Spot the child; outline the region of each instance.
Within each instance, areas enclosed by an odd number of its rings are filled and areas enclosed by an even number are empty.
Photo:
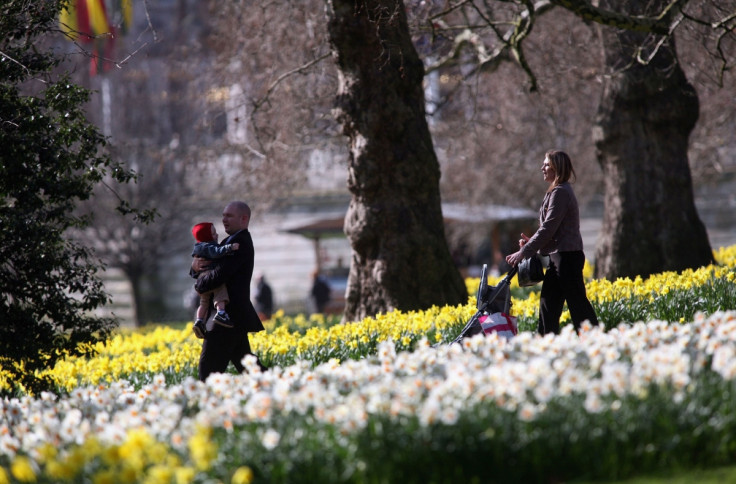
[[[192,257],[199,257],[210,260],[223,258],[239,248],[239,243],[228,244],[221,246],[217,246],[218,235],[213,224],[208,222],[196,224],[192,229],[192,233],[196,241],[192,253]],[[196,319],[192,329],[195,335],[200,339],[204,338],[206,331],[205,318],[207,315],[210,298],[214,293],[214,305],[218,309],[214,319],[216,323],[228,328],[234,327],[225,310],[226,304],[230,301],[226,286],[224,284],[211,291],[200,295],[200,303],[196,313]],[[195,279],[200,275],[193,270],[189,272]]]

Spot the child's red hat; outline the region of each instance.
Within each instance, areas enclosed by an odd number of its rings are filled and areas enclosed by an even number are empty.
[[[195,225],[192,229],[192,234],[197,242],[209,242],[214,241],[212,234],[212,230],[213,224],[209,222],[203,222]]]

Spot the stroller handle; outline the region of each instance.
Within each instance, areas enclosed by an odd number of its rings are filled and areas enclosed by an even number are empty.
[[[494,293],[490,296],[488,300],[484,302],[483,298],[486,293],[488,285],[487,284],[487,264],[483,264],[479,286],[476,299],[477,303],[476,308],[483,311],[487,305],[488,306],[502,290],[504,284],[510,286],[511,281],[518,271],[518,265],[511,268],[505,277],[500,282]]]
[[[512,267],[507,274],[504,279],[505,280],[509,283],[517,273],[518,271],[518,265],[517,265],[513,267]]]

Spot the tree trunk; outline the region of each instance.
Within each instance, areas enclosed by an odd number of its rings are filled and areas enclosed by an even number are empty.
[[[348,187],[352,196],[345,222],[345,230],[354,251],[348,282],[344,320],[351,321],[393,310],[419,310],[435,305],[459,304],[467,302],[468,294],[458,270],[453,263],[445,237],[439,188],[440,170],[425,117],[423,87],[424,67],[411,41],[403,3],[399,0],[328,0],[328,29],[332,51],[337,63],[340,78],[336,106],[336,115],[349,141]]]
[[[612,73],[607,77],[594,131],[598,160],[602,168],[605,184],[603,225],[595,259],[596,277],[608,278],[644,276],[663,271],[700,267],[713,261],[712,252],[706,231],[696,211],[687,153],[689,136],[697,120],[699,107],[697,94],[679,66],[673,38],[661,45],[652,61],[645,65],[636,62],[637,49],[644,46],[639,55],[647,57],[659,39],[640,33],[601,28],[606,66]],[[660,6],[631,1],[628,6],[647,6],[656,9]]]
[[[137,328],[144,326],[145,319],[143,317],[144,309],[143,292],[142,275],[136,272],[125,272],[131,285],[133,313],[133,322]]]
[[[136,327],[142,327],[151,322],[161,321],[167,313],[163,298],[163,291],[157,275],[157,271],[137,268],[130,271],[124,271],[131,285],[133,312],[133,321]],[[190,318],[194,315],[192,311]]]

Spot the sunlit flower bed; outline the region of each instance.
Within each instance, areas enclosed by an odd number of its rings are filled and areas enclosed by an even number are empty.
[[[334,358],[343,361],[374,354],[379,343],[392,339],[399,351],[413,349],[420,339],[427,338],[431,344],[453,340],[476,310],[475,297],[471,296],[467,305],[452,307],[434,307],[424,311],[404,312],[396,311],[349,324],[335,324],[324,320],[322,316],[288,318],[280,312],[267,324],[267,331],[251,335],[252,346],[265,364],[285,367],[303,359],[315,365]],[[608,329],[623,323],[658,319],[676,322],[691,321],[697,311],[710,314],[720,309],[736,309],[736,246],[715,252],[716,260],[721,264],[683,272],[658,274],[646,279],[621,279],[614,282],[590,280],[587,285],[588,293],[600,320]],[[93,349],[98,353],[96,357],[69,358],[59,363],[49,373],[63,390],[70,390],[82,384],[111,383],[123,377],[137,385],[151,382],[152,374],[162,373],[168,383],[180,382],[187,376],[195,376],[201,342],[193,336],[190,329],[178,330],[167,327],[153,326],[140,331],[123,331],[105,345],[99,344]],[[521,331],[534,331],[539,301],[539,286],[524,290],[519,289],[514,278],[512,285],[512,314],[517,316]],[[477,290],[478,280],[467,283]],[[566,310],[563,314],[563,322],[570,318]],[[499,280],[491,280],[490,284],[497,285]]]
[[[606,332],[599,328],[587,328],[578,336],[567,327],[560,336],[541,338],[528,331],[511,340],[479,336],[460,345],[431,346],[423,339],[413,352],[398,352],[390,341],[380,344],[375,355],[359,360],[329,361],[312,368],[308,361],[262,373],[249,361],[247,375],[215,374],[205,384],[190,378],[169,386],[161,374],[139,389],[123,379],[108,385],[78,387],[68,395],[3,400],[0,433],[0,481],[79,482],[394,482],[398,478],[418,482],[462,480],[489,475],[501,481],[527,482],[545,477],[615,477],[664,464],[685,466],[735,461],[736,408],[733,404],[736,376],[736,312],[722,312],[684,324],[657,322],[623,325]]]
[[[510,482],[622,477],[640,471],[736,462],[736,406],[732,405],[736,374],[736,313],[718,311],[736,308],[735,247],[715,252],[719,266],[610,283],[589,279],[588,294],[606,328],[588,328],[578,337],[567,327],[559,337],[540,338],[532,332],[539,288],[521,289],[513,283],[513,310],[525,331],[510,341],[480,337],[458,345],[434,345],[452,340],[475,311],[473,296],[467,305],[407,313],[395,312],[349,324],[277,314],[264,332],[252,336],[253,348],[272,369],[262,374],[250,363],[249,375],[215,375],[205,384],[194,380],[200,344],[189,331],[156,326],[137,331],[123,331],[89,358],[69,358],[48,372],[58,383],[61,393],[3,400],[0,424],[0,482],[397,482],[458,482],[484,476]],[[13,388],[0,374],[0,388]],[[472,294],[477,288],[477,280],[467,282]]]
[[[736,275],[736,246],[729,246],[713,252],[717,264],[693,270],[655,274],[647,278],[620,278],[615,281],[592,279],[593,267],[586,262],[584,272],[587,294],[593,305],[600,321],[610,328],[622,322],[644,321],[655,319],[674,321],[690,321],[696,312],[712,313],[720,308],[736,308],[736,287],[733,282]],[[536,323],[541,285],[528,289],[519,288],[515,278],[511,282],[512,296],[512,313],[519,317],[520,328],[532,330]],[[471,278],[465,280],[470,294],[475,294],[480,280]],[[489,278],[489,284],[496,286],[503,277]],[[569,312],[565,309],[561,319],[563,323],[570,320]]]

